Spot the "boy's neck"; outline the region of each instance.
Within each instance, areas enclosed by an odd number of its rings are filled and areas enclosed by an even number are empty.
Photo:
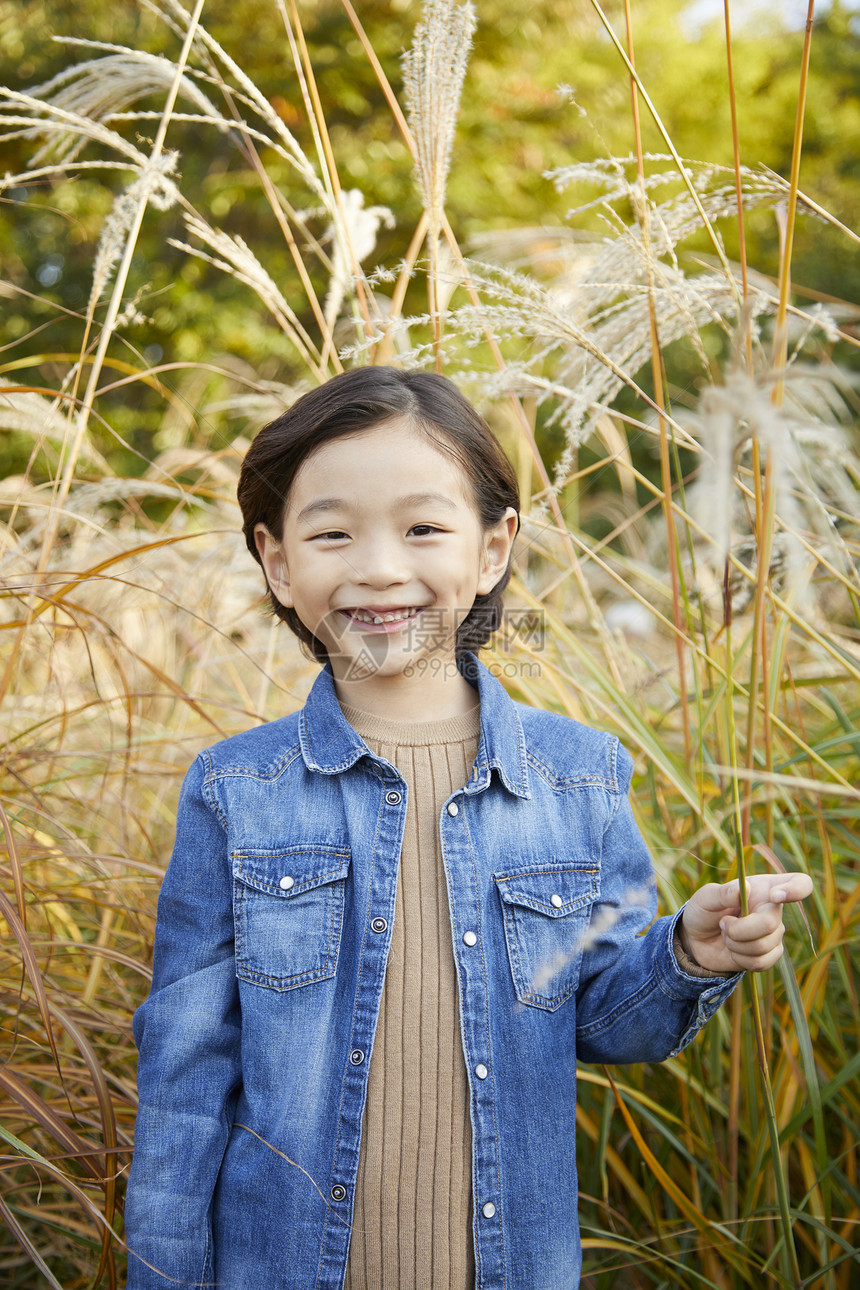
[[[443,669],[440,675],[402,676],[378,676],[349,680],[335,677],[335,691],[340,702],[370,714],[387,719],[418,722],[440,720],[461,716],[474,709],[479,702],[476,690],[458,671],[452,676],[449,669]]]

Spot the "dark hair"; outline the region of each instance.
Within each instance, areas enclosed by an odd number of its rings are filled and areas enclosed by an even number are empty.
[[[243,530],[250,553],[261,564],[254,537],[255,526],[262,522],[277,541],[282,540],[285,509],[291,486],[302,464],[317,448],[337,438],[370,430],[390,420],[407,417],[441,449],[457,459],[470,482],[480,522],[484,531],[498,524],[508,507],[519,510],[518,483],[513,469],[486,422],[449,379],[432,373],[371,366],[344,372],[300,397],[291,407],[261,429],[246,454],[238,483],[238,498],[243,516]],[[510,564],[489,594],[479,596],[457,632],[456,653],[477,649],[486,643],[501,621],[502,594],[510,578]],[[269,589],[272,612],[286,623],[320,662],[328,658],[324,644],[302,623],[294,609],[283,606]]]

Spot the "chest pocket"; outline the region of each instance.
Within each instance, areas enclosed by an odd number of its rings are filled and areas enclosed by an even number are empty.
[[[236,973],[240,979],[277,990],[284,991],[335,976],[342,927],[345,883],[350,861],[349,848],[299,846],[273,849],[246,849],[233,852],[234,905]]]
[[[519,1002],[551,1011],[556,1010],[575,990],[578,983],[584,940],[592,907],[599,895],[599,868],[593,861],[573,859],[527,867],[493,875],[500,896],[509,962],[516,995]]]

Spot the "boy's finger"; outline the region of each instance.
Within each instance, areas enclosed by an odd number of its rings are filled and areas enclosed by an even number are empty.
[[[813,892],[813,881],[809,875],[801,873],[789,874],[790,881],[778,884],[777,888],[771,892],[771,900],[778,903],[798,902],[807,898]]]
[[[814,888],[811,878],[803,873],[757,875],[748,881],[750,909],[761,908],[766,902],[779,905],[800,901],[808,897]]]
[[[737,970],[762,971],[775,965],[783,955],[783,947],[781,943],[764,954],[757,951],[749,952],[734,951],[732,955]]]
[[[742,918],[726,917],[720,924],[727,947],[737,946],[749,950],[754,942],[760,942],[768,951],[782,941],[785,929],[776,909],[772,906],[772,913],[760,911]]]
[[[725,884],[707,883],[697,890],[696,897],[701,907],[709,912],[716,913],[733,907],[740,908],[739,889],[739,883],[735,880]]]

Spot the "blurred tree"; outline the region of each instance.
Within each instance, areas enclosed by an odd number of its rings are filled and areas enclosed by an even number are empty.
[[[628,77],[589,0],[477,0],[479,23],[457,132],[448,193],[449,218],[461,239],[489,229],[562,224],[581,194],[556,191],[545,172],[568,163],[632,149]],[[92,259],[102,224],[125,180],[122,172],[75,173],[71,166],[65,179],[50,184],[39,180],[0,192],[1,276],[15,287],[0,320],[0,337],[8,357],[75,355],[90,287]],[[242,283],[168,245],[168,237],[185,237],[180,209],[147,212],[128,286],[147,322],[127,329],[127,359],[138,366],[169,360],[193,362],[227,357],[266,377],[289,376],[296,364],[292,346]],[[304,0],[299,7],[344,188],[360,188],[367,204],[391,207],[395,227],[379,231],[376,262],[395,263],[403,255],[420,214],[411,159],[355,32],[339,0]],[[693,33],[682,22],[689,0],[636,0],[633,6],[637,65],[682,156],[731,164],[723,30],[719,22]],[[808,194],[850,225],[855,211],[860,148],[860,39],[856,20],[837,2],[816,20],[801,183]],[[44,82],[75,61],[99,56],[101,51],[61,43],[70,36],[130,46],[175,57],[179,38],[151,7],[129,0],[69,6],[64,0],[0,0],[0,50],[12,90]],[[248,158],[225,133],[172,123],[167,146],[179,149],[182,187],[216,225],[248,242],[310,329],[314,325],[291,258]],[[750,24],[736,31],[734,46],[742,159],[789,172],[802,34],[781,29],[771,14],[766,31]],[[314,144],[278,5],[269,0],[209,0],[203,24],[239,62],[312,157]],[[847,263],[845,236],[808,216],[798,228],[793,274],[796,287],[860,300],[860,271],[856,256]],[[140,382],[118,396],[113,426],[126,444],[116,442],[106,428],[99,446],[123,473],[142,469],[160,430],[162,402]],[[415,0],[379,0],[356,7],[394,90],[400,89],[400,60],[422,8]],[[768,274],[777,271],[778,231],[772,214],[763,210],[748,217],[749,262]],[[309,197],[283,159],[263,154],[268,175],[296,207],[306,211]],[[34,151],[34,140],[19,136],[4,141],[2,171],[20,174]],[[30,445],[24,441],[6,444],[5,468],[22,468]],[[645,149],[663,151],[662,142],[643,108]],[[321,263],[313,271],[315,288],[324,297],[328,274]],[[737,251],[733,220],[722,229],[730,255]],[[623,7],[618,1],[606,7],[623,35]],[[560,84],[570,85],[581,112],[556,93]],[[325,233],[325,220],[311,213],[307,220],[317,237]],[[131,137],[144,135],[145,123],[128,127]],[[161,108],[158,96],[135,106]]]

